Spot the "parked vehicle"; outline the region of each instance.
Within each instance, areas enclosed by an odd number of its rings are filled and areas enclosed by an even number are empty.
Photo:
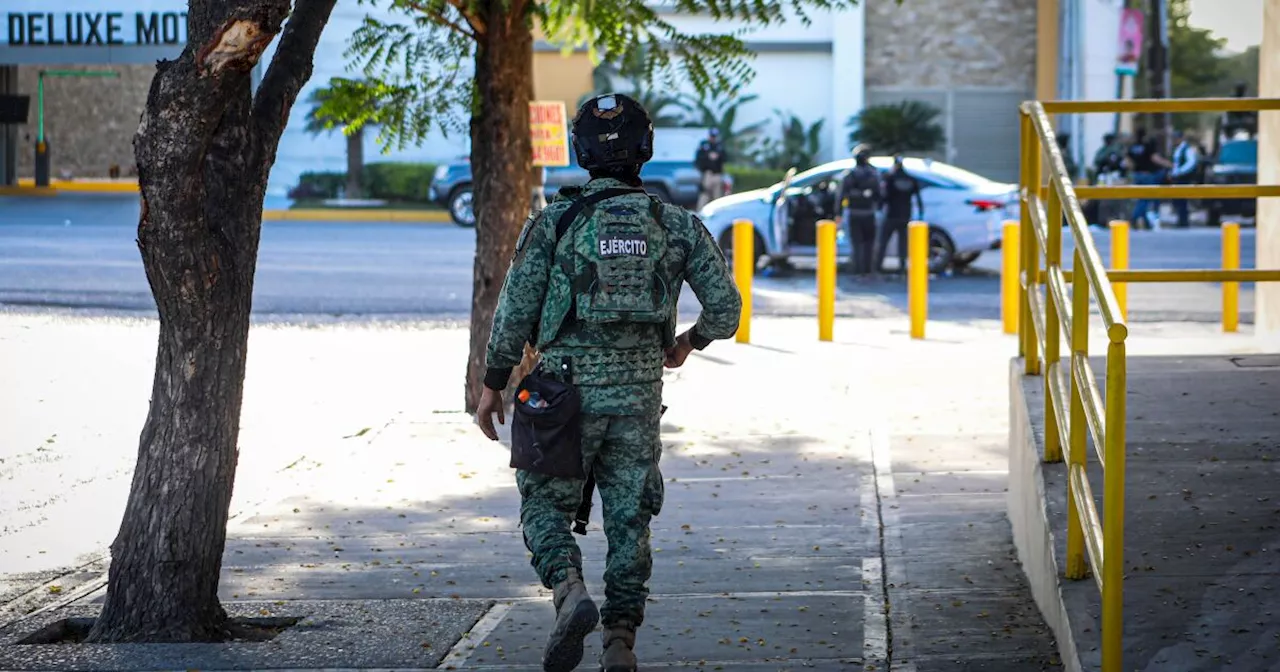
[[[949,164],[923,159],[906,157],[903,168],[920,182],[926,220],[930,222],[929,265],[932,272],[968,266],[985,251],[1000,248],[1002,221],[1017,218],[1017,185],[993,181]],[[756,269],[772,264],[784,263],[791,257],[816,257],[816,222],[824,218],[842,222],[835,203],[839,177],[856,163],[850,158],[820,165],[795,175],[785,187],[790,221],[776,232],[771,224],[775,206],[785,185],[781,182],[767,188],[738,193],[709,203],[699,213],[728,256],[732,256],[732,227],[735,220],[744,219],[752,221],[755,231],[754,250],[758,256]],[[837,235],[837,257],[846,260],[851,252],[846,229],[841,222]],[[873,157],[870,162],[883,174],[893,166],[892,157]],[[779,240],[783,235],[789,239],[782,245]]]
[[[1217,155],[1207,171],[1206,183],[1220,185],[1247,184],[1257,184],[1257,139],[1227,141],[1221,145]],[[1220,226],[1224,214],[1252,218],[1256,217],[1256,199],[1208,199],[1204,201],[1208,226]]]
[[[689,160],[653,160],[645,164],[641,172],[645,189],[661,200],[691,209],[696,207],[701,181],[700,175],[693,165],[691,153]],[[447,208],[454,222],[461,226],[471,227],[476,223],[473,208],[472,173],[469,160],[439,165],[429,189],[429,199]],[[577,165],[576,156],[570,151],[571,166],[547,168],[543,190],[548,201],[564,186],[584,185],[589,179],[588,172]],[[731,194],[732,179],[726,175],[727,188]]]

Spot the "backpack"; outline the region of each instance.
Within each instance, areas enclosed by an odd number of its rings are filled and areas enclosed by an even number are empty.
[[[676,297],[671,296],[672,279],[665,277],[662,262],[668,250],[668,233],[663,223],[663,204],[641,189],[616,188],[603,190],[574,202],[557,221],[553,269],[567,276],[571,288],[570,311],[578,321],[599,324],[624,322],[666,324],[672,315]],[[644,207],[631,204],[595,207],[584,221],[579,216],[588,206],[626,194],[645,194],[648,200]],[[562,256],[559,248],[561,239],[571,229],[576,230],[566,254]]]

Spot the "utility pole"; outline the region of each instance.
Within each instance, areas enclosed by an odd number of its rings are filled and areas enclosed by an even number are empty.
[[[1161,99],[1171,97],[1171,77],[1169,63],[1168,0],[1149,0],[1149,12],[1150,42],[1148,64],[1149,84],[1152,98]],[[1169,140],[1167,131],[1171,128],[1171,114],[1167,113],[1150,114],[1152,130],[1163,138],[1166,144]],[[1165,146],[1164,151],[1168,152],[1169,148]]]

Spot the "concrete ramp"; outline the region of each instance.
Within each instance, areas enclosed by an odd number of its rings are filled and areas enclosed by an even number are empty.
[[[1280,671],[1280,356],[1250,355],[1190,357],[1128,357],[1128,393],[1125,576],[1125,672]],[[1042,463],[1045,427],[1043,377],[1023,377],[1021,360],[1010,366],[1009,514],[1019,555],[1037,604],[1055,634],[1067,670],[1100,670],[1100,594],[1092,579],[1074,581],[1061,578],[1065,561],[1066,465]],[[1090,450],[1090,482],[1102,512],[1103,477]],[[1105,384],[1105,360],[1092,362],[1100,387]]]

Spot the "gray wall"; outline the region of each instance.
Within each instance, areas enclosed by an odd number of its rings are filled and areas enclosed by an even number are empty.
[[[1018,105],[1033,95],[1027,90],[981,87],[944,89],[934,88],[867,87],[867,105],[891,104],[907,100],[918,100],[942,110],[938,120],[944,127],[946,138],[944,147],[928,156],[974,172],[995,180],[1013,182],[1018,178],[1018,152],[1019,134]]]

